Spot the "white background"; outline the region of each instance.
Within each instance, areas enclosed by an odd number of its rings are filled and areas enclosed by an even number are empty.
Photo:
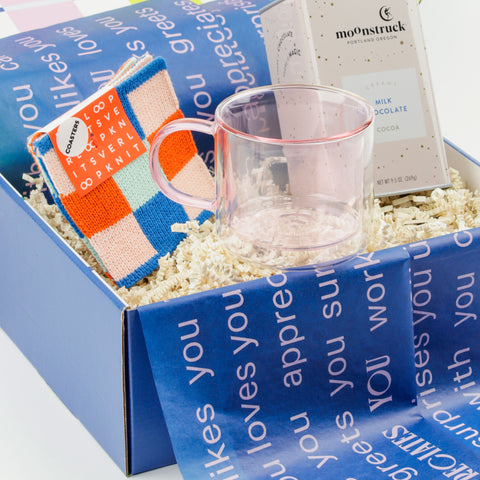
[[[110,480],[125,479],[124,475],[79,422],[67,410],[6,335],[0,329],[0,479],[5,480],[66,480]],[[480,0],[423,0],[420,8],[438,112],[443,135],[476,159],[480,159],[480,124],[478,116],[480,109],[480,63],[478,23],[480,16]],[[182,480],[178,467],[174,466],[135,476],[135,480]]]

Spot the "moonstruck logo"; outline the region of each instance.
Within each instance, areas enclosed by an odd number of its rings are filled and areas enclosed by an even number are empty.
[[[379,14],[382,20],[386,21],[390,21],[393,20],[393,16],[390,10],[390,7],[386,6],[382,6],[379,12]]]
[[[350,39],[357,36],[361,36],[363,37],[387,34],[406,32],[406,25],[399,20],[388,25],[358,26],[348,30],[341,30],[336,32],[336,39]],[[389,6],[382,6],[379,11],[380,18],[385,22],[392,22],[394,17]]]

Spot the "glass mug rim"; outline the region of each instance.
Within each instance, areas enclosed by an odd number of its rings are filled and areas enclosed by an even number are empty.
[[[286,83],[288,84],[277,84],[254,87],[237,92],[227,97],[219,103],[215,110],[214,118],[215,129],[220,128],[246,140],[281,145],[295,145],[310,144],[315,145],[341,141],[345,139],[349,139],[362,133],[371,126],[374,122],[375,115],[373,107],[361,96],[351,92],[335,87],[312,84]],[[280,91],[291,90],[311,90],[317,92],[324,92],[341,96],[347,99],[353,100],[359,107],[365,110],[366,116],[366,120],[354,128],[337,134],[318,138],[308,139],[286,139],[249,134],[233,127],[223,118],[222,111],[232,104],[238,102],[241,106],[241,100],[246,97],[251,97],[276,90]]]

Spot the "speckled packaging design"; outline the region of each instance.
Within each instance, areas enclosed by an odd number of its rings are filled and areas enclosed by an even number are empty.
[[[365,98],[375,109],[374,187],[376,196],[380,196],[418,191],[449,185],[448,168],[436,111],[423,39],[417,0],[369,0],[358,2],[347,0],[324,1],[312,0],[279,0],[262,9],[261,16],[272,83],[286,83],[295,82],[328,85],[351,91]]]

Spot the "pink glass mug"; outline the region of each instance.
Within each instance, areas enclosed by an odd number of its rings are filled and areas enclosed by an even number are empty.
[[[152,176],[163,193],[172,200],[186,206],[209,210],[215,213],[216,231],[226,248],[241,258],[261,265],[282,269],[310,268],[335,263],[354,256],[365,248],[373,197],[372,153],[374,109],[358,96],[336,88],[302,85],[274,85],[241,91],[225,99],[216,108],[214,121],[189,118],[174,120],[165,125],[155,136],[150,149],[150,165]],[[215,166],[216,196],[212,199],[199,198],[177,190],[167,179],[158,160],[158,149],[166,136],[181,130],[189,130],[213,135],[215,142]]]

